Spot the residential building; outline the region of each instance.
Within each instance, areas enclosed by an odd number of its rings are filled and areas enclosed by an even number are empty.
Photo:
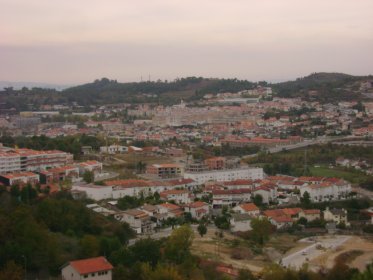
[[[150,216],[145,212],[141,210],[137,209],[132,209],[117,213],[113,216],[119,221],[128,223],[133,230],[138,234],[143,234],[150,233],[152,232],[154,227],[155,227],[155,223],[151,221]]]
[[[204,162],[210,171],[211,170],[221,170],[225,169],[225,165],[226,159],[223,157],[215,157],[207,159]]]
[[[169,178],[178,177],[183,175],[183,168],[181,165],[177,164],[153,164],[149,166],[148,166],[146,170],[146,173],[152,175],[157,178]]]
[[[128,152],[128,147],[119,145],[112,145],[108,146],[102,146],[100,147],[100,151],[101,153],[114,154],[123,153]]]
[[[210,211],[210,207],[209,204],[206,203],[201,201],[197,201],[186,205],[184,208],[186,213],[190,213],[192,217],[193,218],[199,220],[204,217],[208,216]]]
[[[102,163],[95,160],[91,160],[89,161],[81,162],[76,165],[79,167],[79,171],[80,175],[83,175],[86,171],[92,172],[95,174],[101,173],[102,171],[103,166]]]
[[[259,179],[264,179],[264,173],[262,168],[243,167],[243,168],[230,169],[220,170],[211,170],[199,172],[194,172],[186,171],[184,174],[184,178],[189,178],[195,180],[199,184],[203,184],[209,181],[231,181],[241,179],[250,179],[254,180]]]
[[[175,201],[175,203],[180,204],[186,204],[191,202],[191,195],[188,190],[179,190],[176,189],[172,190],[166,190],[160,193],[160,197],[164,200],[169,201]]]
[[[48,151],[39,151],[28,149],[15,149],[0,147],[0,174],[9,172],[30,171],[38,171],[46,169],[51,168],[62,166],[72,162],[73,156],[70,154],[64,152],[52,150]]]
[[[308,222],[321,219],[321,213],[320,209],[303,209],[303,211],[299,213],[299,218],[303,217],[307,219]]]
[[[259,216],[260,212],[259,208],[253,203],[242,203],[244,204],[240,204],[234,207],[233,210],[235,212],[243,214],[247,214],[252,217],[255,216]]]
[[[61,272],[62,280],[81,280],[85,279],[100,280],[112,280],[112,273],[113,267],[108,261],[105,257],[96,257],[94,258],[86,259],[71,261],[66,264],[61,268]]]
[[[17,173],[12,173],[4,174],[0,175],[0,182],[4,184],[5,186],[20,185],[25,185],[29,183],[29,184],[33,185],[39,183],[39,175],[31,172],[19,172]]]
[[[329,222],[333,222],[337,224],[341,224],[342,223],[348,226],[350,225],[348,221],[348,214],[346,209],[329,209],[329,207],[327,207],[323,212],[323,217],[325,221]]]
[[[311,202],[319,202],[324,201],[339,200],[346,199],[351,192],[351,184],[344,180],[340,179],[330,178],[320,183],[316,183],[308,185],[301,187],[300,191],[302,197],[306,191],[310,195]],[[330,180],[335,179],[335,181]]]
[[[72,191],[77,191],[84,192],[87,199],[88,198],[97,201],[105,199],[111,199],[112,197],[112,191],[113,187],[111,186],[105,186],[90,184],[77,184],[72,186]]]
[[[251,190],[249,189],[238,189],[236,190],[213,190],[212,192],[213,200],[212,204],[213,208],[222,208],[222,206],[226,206],[233,207],[243,202],[247,202],[251,200]]]

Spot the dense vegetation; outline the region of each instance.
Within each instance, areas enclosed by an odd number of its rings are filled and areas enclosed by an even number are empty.
[[[94,213],[86,208],[82,202],[74,201],[69,194],[64,192],[48,197],[28,195],[27,199],[16,191],[8,192],[3,187],[0,191],[0,268],[12,261],[22,266],[26,263],[29,273],[40,279],[45,279],[47,275],[58,275],[60,266],[70,260],[101,255],[109,255],[126,244],[128,240],[134,236],[133,232],[128,226]]]

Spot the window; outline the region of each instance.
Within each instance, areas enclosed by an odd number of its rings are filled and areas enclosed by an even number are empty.
[[[88,274],[86,274],[85,276],[84,274],[84,278],[88,278]]]

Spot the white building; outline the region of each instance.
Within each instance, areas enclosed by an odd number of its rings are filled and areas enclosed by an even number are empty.
[[[323,216],[325,221],[330,222],[336,222],[334,223],[339,224],[343,223],[347,226],[349,226],[350,225],[348,221],[348,215],[347,210],[343,209],[329,209],[329,207],[327,207],[323,212]]]
[[[26,171],[38,171],[49,168],[58,167],[65,165],[73,160],[73,155],[60,151],[53,150],[45,151],[39,151],[28,149],[15,149],[0,147],[0,173]]]
[[[240,179],[248,179],[255,180],[264,178],[264,173],[262,168],[255,168],[248,167],[244,168],[231,169],[219,170],[212,170],[200,172],[190,172],[188,171],[184,172],[184,178],[189,178],[195,180],[199,184],[203,184],[209,181],[232,181]]]
[[[313,202],[329,201],[334,200],[339,200],[346,199],[351,192],[351,184],[343,180],[339,180],[335,182],[323,182],[319,184],[312,184],[304,186],[299,190],[302,197],[306,191],[310,196],[310,200]]]
[[[196,201],[185,206],[184,208],[186,213],[190,213],[192,217],[193,218],[198,220],[204,217],[209,215],[210,206],[206,203],[201,201]]]
[[[249,189],[239,189],[235,190],[214,190],[212,191],[213,199],[213,208],[220,208],[223,206],[228,206],[233,207],[243,202],[247,202],[251,200],[251,190]]]
[[[191,202],[191,195],[188,190],[178,190],[174,189],[176,190],[167,190],[160,193],[160,197],[165,200],[168,201],[174,201],[178,204],[186,204]]]
[[[100,148],[100,152],[103,153],[113,154],[122,153],[128,152],[128,147],[119,145],[112,145],[108,146],[101,146]]]
[[[81,280],[85,279],[92,280],[112,280],[112,274],[113,266],[109,263],[105,257],[97,257],[95,258],[71,261],[62,267],[61,272],[62,280]]]
[[[253,203],[244,203],[236,206],[232,209],[234,212],[242,214],[247,214],[250,216],[259,216],[260,212],[259,208]]]
[[[252,230],[251,223],[251,216],[247,214],[234,213],[236,214],[232,214],[232,216],[230,220],[231,230],[233,232],[245,232],[251,230]]]
[[[82,185],[73,185],[72,188],[73,191],[78,191],[85,192],[87,198],[92,199],[97,201],[105,199],[111,199],[112,197],[113,187],[111,186],[105,186],[90,184],[86,184]]]
[[[113,216],[119,221],[128,223],[133,230],[138,234],[152,233],[154,226],[155,228],[155,223],[151,221],[150,216],[145,212],[141,210],[137,209],[131,209],[118,213],[117,213]]]

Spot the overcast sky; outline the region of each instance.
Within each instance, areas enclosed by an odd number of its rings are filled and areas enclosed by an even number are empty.
[[[139,81],[142,76],[147,79],[150,73],[152,79],[173,79],[177,77],[193,76],[237,78],[252,80],[285,80],[307,75],[312,72],[341,72],[358,75],[373,74],[373,0],[186,0],[5,0],[0,0],[0,80],[58,83],[77,83],[90,82],[97,78],[106,77],[120,81]]]

